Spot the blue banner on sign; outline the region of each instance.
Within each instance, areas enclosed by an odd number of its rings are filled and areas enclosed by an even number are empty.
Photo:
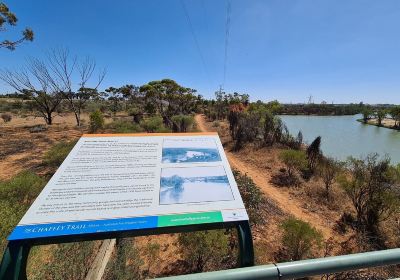
[[[128,230],[136,229],[157,228],[158,216],[150,216],[146,217],[125,218],[119,219],[97,220],[89,221],[71,222],[44,224],[16,226],[14,230],[8,238],[8,240],[17,240],[44,237],[52,237],[56,236],[80,234],[102,232],[106,232]]]

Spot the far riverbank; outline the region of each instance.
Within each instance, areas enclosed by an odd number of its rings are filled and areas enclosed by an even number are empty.
[[[380,126],[378,123],[378,120],[375,118],[371,118],[373,119],[370,119],[365,123],[363,119],[357,119],[358,122],[362,122],[361,123],[375,126],[385,128],[396,130],[400,130],[400,127],[395,127],[395,122],[393,119],[387,118],[383,119]]]

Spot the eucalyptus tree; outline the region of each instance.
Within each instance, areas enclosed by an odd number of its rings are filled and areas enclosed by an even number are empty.
[[[377,119],[377,123],[379,127],[380,126],[382,125],[382,121],[385,117],[386,119],[387,111],[384,109],[378,109],[375,114]]]
[[[373,114],[373,111],[371,107],[369,106],[364,106],[361,112],[363,116],[363,122],[366,123],[367,123],[369,119],[370,119]]]
[[[147,113],[157,113],[161,115],[165,124],[171,127],[172,123],[171,117],[175,115],[188,114],[195,112],[199,100],[199,96],[196,96],[196,90],[189,88],[183,87],[173,80],[169,79],[164,79],[160,81],[152,81],[147,84],[140,87],[140,92],[144,94],[145,106]]]
[[[1,2],[0,3],[0,32],[5,31],[7,30],[6,25],[12,26],[16,26],[18,21],[18,19],[14,13],[10,11],[8,7],[5,3]],[[25,41],[33,41],[34,37],[34,34],[31,28],[25,28],[22,32],[22,37],[18,38],[20,39],[12,40],[5,39],[1,41],[0,42],[0,48],[6,48],[10,50],[15,50],[16,47],[20,44]]]
[[[124,94],[120,91],[120,88],[110,87],[105,90],[105,94],[106,98],[110,101],[110,109],[113,114],[114,118],[116,117],[116,113],[120,110],[120,104],[125,98]]]
[[[390,109],[389,113],[394,121],[395,122],[394,125],[395,128],[400,128],[400,105],[396,106],[395,106]]]
[[[144,112],[144,96],[142,92],[140,92],[140,87],[131,84],[127,84],[118,89],[120,90],[119,91],[122,95],[126,101],[126,111],[128,111],[128,114],[133,117],[133,122],[139,124],[143,116]]]

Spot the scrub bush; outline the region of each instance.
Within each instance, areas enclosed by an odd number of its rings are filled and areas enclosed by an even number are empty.
[[[141,123],[141,125],[146,132],[151,133],[158,132],[162,132],[165,128],[163,124],[163,120],[162,118],[158,116],[153,116],[155,117],[151,117],[144,119]]]
[[[143,117],[143,113],[142,110],[141,110],[137,108],[132,108],[128,111],[128,115],[131,116],[132,116],[132,121],[137,124],[139,124],[141,121]]]
[[[182,256],[188,267],[190,272],[201,272],[209,269],[212,267],[216,267],[220,268],[224,263],[224,257],[226,257],[228,253],[228,237],[223,230],[212,230],[210,231],[200,231],[180,234],[178,240],[179,249]]]
[[[117,133],[135,133],[142,132],[143,130],[138,124],[130,122],[131,121],[117,120],[107,125],[107,127],[112,129]]]
[[[220,127],[220,122],[218,121],[214,121],[212,125],[214,127]]]
[[[12,115],[7,113],[3,113],[2,115],[1,113],[1,117],[5,123],[8,122],[10,122],[12,119]]]
[[[283,232],[282,243],[286,250],[287,255],[288,259],[293,261],[300,260],[309,256],[313,248],[320,248],[323,237],[322,239],[322,234],[308,223],[298,219],[294,218],[287,218],[282,224]]]
[[[293,178],[295,169],[296,170],[300,170],[299,171],[303,169],[307,166],[307,159],[306,155],[304,151],[298,150],[284,150],[280,153],[279,157],[281,160],[285,165],[287,169],[288,177]]]
[[[102,113],[98,110],[96,110],[89,115],[90,121],[90,132],[94,133],[95,132],[104,127],[104,117]]]
[[[187,115],[174,115],[176,116],[172,116],[171,119],[173,126],[172,128],[173,132],[185,132],[189,131],[192,127],[194,123],[194,119],[193,116]]]
[[[360,232],[365,233],[369,236],[372,242],[376,242],[381,239],[380,228],[381,223],[391,217],[399,216],[400,210],[400,200],[398,191],[398,187],[400,182],[400,169],[390,165],[390,158],[379,158],[377,154],[372,154],[363,159],[357,159],[350,157],[347,162],[348,174],[343,174],[338,178],[338,182],[351,200],[354,209],[356,213],[356,229]]]

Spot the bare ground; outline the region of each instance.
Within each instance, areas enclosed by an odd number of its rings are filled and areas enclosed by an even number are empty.
[[[56,115],[52,125],[46,125],[43,118],[28,116],[23,117],[14,115],[10,122],[0,124],[0,180],[8,179],[20,172],[24,170],[30,170],[42,175],[46,174],[47,170],[42,167],[41,164],[43,157],[53,144],[63,141],[70,141],[78,138],[84,133],[88,132],[87,124],[89,118],[87,114],[83,114],[82,118],[84,125],[80,127],[76,127],[75,116],[71,113]],[[30,132],[39,126],[45,127],[45,131]],[[106,119],[106,123],[111,121],[111,118]]]

